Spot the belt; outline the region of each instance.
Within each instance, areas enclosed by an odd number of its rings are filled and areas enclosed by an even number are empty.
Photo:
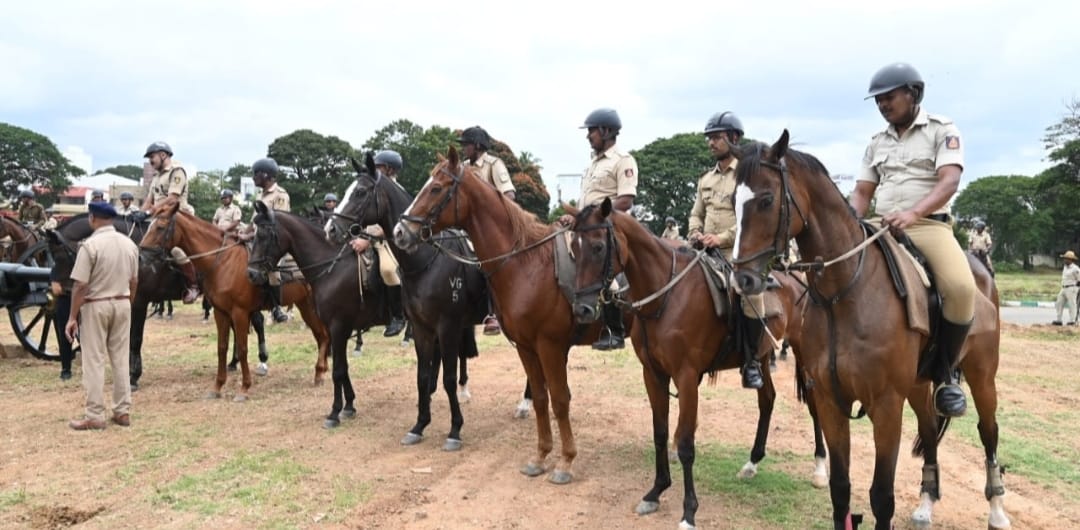
[[[950,218],[949,214],[932,214],[925,217],[927,219],[944,223],[948,223]]]
[[[129,299],[131,295],[117,295],[117,296],[94,298],[88,298],[84,300],[85,303],[89,303],[93,302],[114,300]]]
[[[1080,284],[1074,283],[1073,284],[1065,285],[1061,286],[1064,288],[1068,288],[1080,286]]]

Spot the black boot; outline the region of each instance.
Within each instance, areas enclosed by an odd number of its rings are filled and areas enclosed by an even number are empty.
[[[958,325],[943,318],[938,338],[937,367],[935,380],[934,401],[936,410],[939,415],[952,418],[962,416],[966,411],[966,398],[956,376],[955,366],[959,358],[960,351],[971,326],[971,322]]]
[[[592,348],[601,351],[621,349],[625,348],[624,337],[624,328],[622,320],[622,314],[618,307],[613,304],[606,304],[602,306],[603,318],[605,327],[601,334],[601,338],[592,344]]]
[[[402,289],[400,285],[397,286],[388,286],[387,290],[388,296],[388,303],[391,319],[385,329],[383,336],[388,337],[396,336],[404,330],[405,326],[402,297]]]
[[[194,303],[200,294],[196,271],[193,263],[189,261],[179,266],[185,280],[186,288],[182,296],[183,303],[188,304]]]
[[[271,312],[273,320],[277,323],[283,323],[287,321],[288,317],[281,308],[283,285],[272,286],[274,285],[268,285],[270,296],[273,306]]]
[[[743,324],[742,349],[744,361],[741,371],[742,387],[750,389],[761,389],[764,383],[760,363],[756,358],[764,330],[764,324],[762,320],[742,315]]]

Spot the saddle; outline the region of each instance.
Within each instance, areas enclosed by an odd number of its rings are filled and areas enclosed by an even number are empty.
[[[733,301],[731,291],[727,282],[731,272],[730,265],[721,257],[715,254],[716,251],[707,250],[699,263],[704,273],[717,317],[730,315],[729,311]],[[762,294],[763,307],[754,307],[745,296],[741,300],[741,308],[746,316],[757,319],[762,318],[767,319],[781,314],[783,310],[783,305],[776,291],[782,287],[779,281],[770,273],[766,278],[766,289]]]

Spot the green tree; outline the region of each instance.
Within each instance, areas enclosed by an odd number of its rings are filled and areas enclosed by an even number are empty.
[[[1080,218],[1077,214],[1077,207],[1080,203],[1080,139],[1073,139],[1051,152],[1048,158],[1057,163],[1036,177],[1037,196],[1040,209],[1050,217],[1051,227],[1048,240],[1049,250],[1058,253],[1067,249],[1076,249],[1080,243]]]
[[[321,205],[323,196],[328,192],[342,193],[355,177],[348,159],[357,155],[356,150],[347,142],[335,136],[325,136],[306,129],[302,129],[276,139],[270,144],[267,154],[286,169],[278,177],[278,182],[289,194],[293,212]]]
[[[227,182],[227,187],[237,193],[241,187],[241,179],[244,177],[248,177],[252,176],[251,166],[240,163],[236,163],[225,172],[225,178]]]
[[[143,177],[143,167],[134,165],[127,164],[125,165],[121,165],[113,166],[93,172],[96,175],[107,173],[120,176],[126,178],[136,180],[141,182]]]
[[[1080,98],[1074,97],[1070,101],[1065,104],[1066,112],[1062,119],[1057,123],[1047,127],[1043,140],[1045,148],[1049,151],[1053,151],[1076,139],[1080,138]]]
[[[1053,223],[1047,211],[1039,208],[1038,191],[1038,179],[1019,175],[1005,176],[987,176],[974,181],[956,196],[953,206],[954,214],[966,224],[978,217],[986,222],[995,239],[994,258],[1000,260],[1022,260],[1028,267],[1030,254],[1046,250],[1046,242],[1050,240]]]
[[[695,198],[698,178],[709,168],[716,163],[701,133],[681,133],[668,138],[660,138],[631,153],[636,159],[639,169],[638,195],[635,199],[635,206],[641,205],[640,219],[656,233],[663,231],[664,218],[671,215],[684,230]]]
[[[84,175],[84,170],[74,165],[61,154],[53,142],[45,136],[30,130],[5,123],[0,123],[0,192],[5,197],[16,197],[20,186],[33,186],[40,194],[40,201],[46,205],[52,204],[56,199],[69,185],[68,177]]]
[[[401,119],[393,122],[375,132],[363,145],[363,149],[376,151],[390,149],[398,152],[403,157],[403,167],[397,179],[399,183],[412,194],[417,193],[429,177],[430,171],[436,163],[438,153],[445,153],[451,145],[456,145],[457,135],[450,129],[436,124],[427,129],[408,120]]]
[[[218,206],[223,172],[219,170],[204,172],[199,172],[193,178],[189,179],[188,198],[189,203],[194,207],[196,216],[206,220],[211,220]]]
[[[541,172],[540,160],[527,151],[523,151],[520,156],[515,156],[511,148],[507,144],[495,139],[489,153],[503,160],[511,177],[515,190],[515,200],[523,209],[537,215],[538,219],[546,220],[549,212],[550,195],[542,179]]]

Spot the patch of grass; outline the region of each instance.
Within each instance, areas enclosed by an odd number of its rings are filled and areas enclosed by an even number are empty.
[[[10,507],[22,505],[26,503],[28,499],[28,496],[24,487],[20,487],[17,489],[0,492],[0,511]]]
[[[1060,288],[1060,271],[1049,269],[1036,269],[1035,271],[1011,272],[998,272],[995,279],[1000,295],[1001,300],[1025,300],[1054,301]]]
[[[1018,338],[1037,341],[1048,341],[1052,342],[1073,341],[1077,340],[1080,333],[1073,332],[1073,327],[1067,328],[1052,328],[1049,330],[1041,330],[1037,328],[1030,328],[1020,332],[1012,333],[1013,336]]]
[[[364,503],[371,498],[372,493],[372,489],[370,485],[365,483],[357,483],[346,477],[340,476],[335,476],[332,482],[333,493],[333,497],[331,505],[334,515],[333,519],[337,520],[341,520],[349,513],[359,505]]]
[[[139,433],[139,445],[143,450],[125,465],[117,470],[115,475],[123,481],[127,482],[144,473],[155,469],[163,462],[184,467],[203,460],[206,454],[199,450],[205,441],[215,439],[218,431],[205,425],[184,425],[164,429],[144,430]]]

